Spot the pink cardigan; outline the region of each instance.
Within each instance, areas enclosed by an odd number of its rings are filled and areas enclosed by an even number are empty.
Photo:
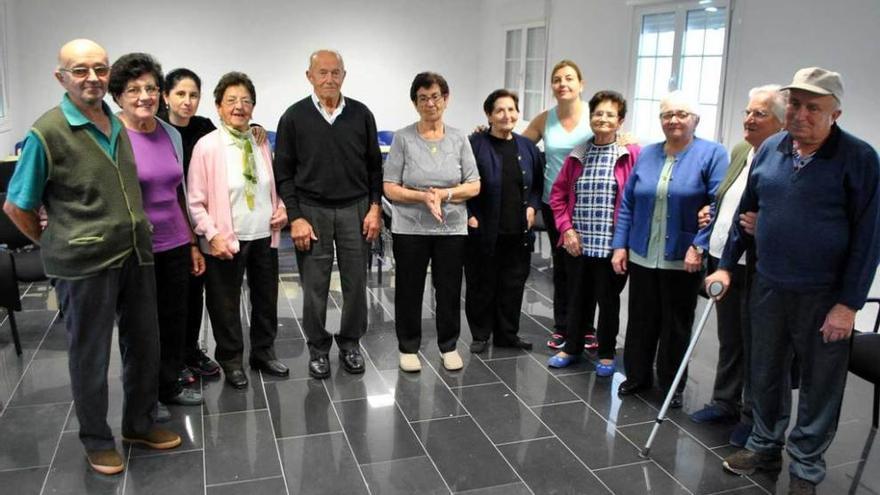
[[[579,157],[584,156],[587,146],[591,145],[592,140],[575,147],[566,159],[551,189],[550,202],[558,232],[562,234],[573,227],[572,222],[573,211],[577,200],[575,186],[577,179],[581,176],[584,166]],[[617,194],[614,207],[614,220],[616,221],[623,194],[624,187],[640,152],[640,147],[636,144],[630,144],[626,146],[626,152],[620,156],[614,167],[614,174],[617,184]],[[564,236],[560,234],[558,246],[562,246],[564,242]]]
[[[210,240],[216,235],[225,235],[230,245],[230,250],[234,253],[239,252],[240,246],[232,224],[232,211],[229,199],[229,191],[227,179],[226,148],[219,128],[199,139],[194,148],[187,177],[188,204],[194,224],[194,232],[199,235],[200,249],[206,253],[210,252]],[[271,154],[267,141],[259,147],[270,178],[271,201],[274,213],[282,204],[276,193]],[[271,236],[271,247],[277,248],[280,240],[280,231],[273,230]]]

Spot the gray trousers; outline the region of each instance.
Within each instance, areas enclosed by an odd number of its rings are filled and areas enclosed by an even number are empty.
[[[793,356],[797,356],[801,364],[799,373],[800,379],[799,400],[796,423],[788,437],[787,450],[791,459],[790,471],[800,478],[815,483],[821,482],[825,476],[825,464],[823,456],[835,435],[845,386],[850,348],[849,339],[830,343],[823,343],[820,329],[828,312],[836,302],[836,293],[830,290],[799,293],[773,288],[758,274],[751,289],[750,305],[752,328],[757,330],[752,333],[751,380],[754,403],[754,428],[745,448],[757,452],[777,452],[785,443],[784,435],[788,425],[791,403],[791,367]]]
[[[76,414],[80,425],[79,437],[87,451],[115,448],[114,438],[106,419],[108,407],[108,372],[114,323],[118,324],[119,348],[122,360],[122,377],[124,394],[122,428],[123,436],[145,434],[152,428],[154,421],[154,409],[158,399],[159,339],[154,266],[139,266],[136,257],[130,256],[120,268],[109,269],[84,279],[54,281],[67,331],[69,368]]]
[[[326,317],[330,280],[335,255],[338,265],[342,291],[342,310],[340,328],[335,340],[341,351],[356,348],[361,337],[366,333],[367,325],[366,282],[369,246],[362,233],[363,221],[370,206],[366,197],[352,205],[340,208],[318,206],[301,203],[300,207],[305,219],[310,223],[318,240],[312,240],[309,251],[296,251],[300,277],[304,295],[303,310],[303,326],[311,356],[315,357],[329,354],[333,339],[326,327]]]

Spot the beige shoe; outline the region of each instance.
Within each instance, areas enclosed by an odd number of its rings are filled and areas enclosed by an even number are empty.
[[[447,370],[452,371],[459,370],[463,368],[463,362],[457,350],[454,350],[446,353],[442,353],[443,366]]]
[[[121,456],[115,448],[101,450],[87,451],[86,455],[89,463],[93,470],[102,474],[111,475],[121,473],[124,469],[124,462]]]
[[[400,369],[406,372],[417,372],[421,370],[421,364],[417,354],[415,353],[400,353],[399,363]]]

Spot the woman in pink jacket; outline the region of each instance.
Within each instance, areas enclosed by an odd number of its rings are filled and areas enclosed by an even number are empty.
[[[200,139],[194,148],[188,176],[188,196],[189,206],[202,251],[206,254],[206,304],[217,345],[214,357],[224,370],[227,383],[236,388],[245,388],[249,382],[243,370],[243,343],[240,313],[241,284],[246,271],[251,305],[249,362],[251,367],[276,376],[288,376],[289,370],[274,355],[274,344],[277,328],[278,263],[277,249],[280,230],[287,222],[286,210],[276,194],[271,154],[268,144],[257,145],[249,126],[256,98],[254,86],[248,76],[239,72],[230,72],[221,77],[214,91],[214,99],[222,123],[221,127]]]
[[[617,144],[617,134],[626,115],[626,101],[618,92],[600,91],[589,100],[590,124],[594,136],[571,151],[551,189],[550,202],[556,226],[561,235],[559,244],[565,248],[565,267],[568,283],[568,317],[567,328],[587,328],[593,325],[591,321],[584,321],[592,312],[586,310],[599,304],[599,322],[597,328],[598,346],[597,376],[609,376],[614,373],[616,340],[619,328],[620,294],[626,282],[625,276],[615,274],[610,263],[612,237],[623,190],[640,150],[634,143],[624,146]],[[583,335],[577,332],[570,333],[564,348],[548,360],[548,366],[558,368],[566,367],[581,357],[584,348]]]

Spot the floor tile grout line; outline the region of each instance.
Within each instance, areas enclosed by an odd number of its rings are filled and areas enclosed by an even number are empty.
[[[463,389],[480,387],[490,385],[496,385],[504,382],[500,381],[496,381],[484,383],[480,383],[464,385],[449,385],[450,389],[458,390]]]
[[[417,420],[408,420],[409,423],[414,424],[419,424],[428,422],[441,420],[454,419],[466,417],[470,417],[470,414],[460,414],[458,415],[446,416],[433,418],[429,418]]]
[[[25,466],[8,468],[0,469],[0,474],[4,473],[20,471],[35,469],[42,468],[48,468],[52,465],[51,464]]]
[[[649,457],[645,460],[647,460],[654,464],[658,468],[673,480],[687,492],[693,494],[694,492],[687,487],[677,478],[668,470],[658,462],[652,457]],[[618,427],[614,430],[619,434],[628,442],[636,448],[638,452],[641,452],[641,448]]]
[[[638,461],[616,465],[599,468],[594,469],[595,472],[599,472],[611,470],[621,468],[636,466],[646,464],[650,464],[652,460],[648,459],[643,459]]]
[[[501,447],[510,445],[514,445],[524,443],[541,440],[554,439],[558,439],[555,434],[553,435],[547,435],[539,437],[518,440],[507,442],[502,442],[493,444],[497,447]]]
[[[209,485],[206,485],[206,492],[208,487],[218,487],[242,484],[282,478],[284,478],[280,475],[277,476],[272,476],[255,478],[244,480],[237,480],[225,482],[218,483]]]
[[[529,491],[533,495],[535,495],[534,492],[525,481],[520,474],[494,444],[491,439],[479,423],[473,417],[469,410],[452,390],[448,383],[444,380],[442,376],[429,360],[425,359],[427,366],[436,376],[439,381],[467,414],[473,423],[480,431],[519,480]],[[440,477],[451,493],[453,492],[446,479],[439,470],[433,458],[419,438],[411,424],[409,425],[413,433],[421,445],[437,471]],[[420,350],[419,354],[424,354]],[[423,306],[425,305],[423,298]],[[432,313],[434,312],[429,308]]]
[[[54,448],[52,456],[49,463],[48,468],[39,492],[41,494],[45,491],[52,468],[56,459],[58,452],[60,449],[60,444],[65,432],[63,427],[67,424],[74,409],[74,404],[72,400],[69,405],[68,410],[63,423]]]
[[[329,431],[299,435],[295,435],[287,436],[280,437],[276,436],[276,441],[285,440],[292,440],[310,438],[322,436],[329,436],[335,434],[343,433],[343,430],[339,430]]]
[[[207,495],[207,454],[206,456],[207,448],[206,442],[205,413],[204,401],[205,387],[205,381],[201,379],[199,381],[199,386],[203,399],[202,404],[199,408],[199,415],[201,424],[202,456],[202,471],[203,491],[203,495]],[[204,314],[207,312],[203,302],[202,315],[203,313],[202,322],[202,327],[204,324]],[[200,334],[202,329],[200,327]]]
[[[14,406],[8,406],[7,410],[23,409],[27,408],[48,406],[69,405],[74,401],[72,399],[70,400],[51,402],[39,403],[18,405]]]
[[[406,418],[406,414],[403,413],[403,409],[395,397],[394,401],[394,405],[408,427],[413,437],[422,449],[425,454],[425,456],[430,462],[443,484],[451,495],[452,489],[449,484],[440,472],[440,470],[434,460],[428,452],[428,450],[425,445],[416,433],[415,429],[412,425]],[[378,372],[378,368],[376,368],[379,379],[383,384],[387,390],[389,386],[382,374]],[[377,363],[373,363],[373,359],[368,351],[363,353],[367,356],[365,360],[372,364],[375,369]],[[338,303],[335,298],[331,297],[335,306],[341,310]],[[364,482],[367,486],[367,490],[370,491],[370,486],[364,475]],[[357,468],[361,470],[361,474],[363,477],[363,469],[361,464],[359,463]],[[385,307],[380,300],[378,305]],[[340,417],[339,425],[342,427],[342,422]],[[370,294],[371,292],[369,288],[367,288],[367,293]],[[443,381],[439,376],[436,378],[442,382]],[[352,455],[354,455],[354,449],[352,449]],[[355,461],[358,459],[355,456]],[[359,342],[358,344],[361,348],[361,347]],[[348,439],[347,435],[345,439]],[[349,443],[349,449],[351,446]]]
[[[416,456],[412,456],[394,459],[391,459],[380,461],[359,464],[362,466],[373,466],[393,463],[395,462],[408,460],[417,459],[424,457],[427,458],[427,455],[420,455]]]
[[[256,412],[263,411],[268,409],[268,406],[263,408],[259,408],[242,410],[221,412],[213,413],[203,414],[203,416],[215,417],[231,415],[238,414],[243,414],[252,412]],[[221,385],[226,387],[226,384]]]
[[[28,361],[27,364],[19,377],[9,396],[9,399],[0,411],[0,419],[4,418],[6,410],[10,407],[16,393],[29,370],[37,354],[42,347],[54,324],[58,319],[59,312],[56,310],[36,348],[33,354]]]
[[[269,419],[269,425],[271,429],[273,438],[273,442],[284,487],[285,493],[289,494],[289,487],[286,478],[283,461],[281,456],[279,443],[275,433],[271,410],[269,406],[268,396],[266,392],[266,383],[263,377],[262,371],[258,371],[257,374],[259,386],[263,394],[264,399],[266,403],[265,411]],[[250,313],[247,302],[250,301],[250,287],[248,282],[248,293],[246,298],[243,290],[240,300],[247,325],[249,329],[251,325],[250,317]],[[276,304],[276,318],[277,316],[277,302]],[[281,281],[279,277],[279,290]],[[296,320],[295,315],[294,311],[294,320]]]
[[[180,455],[183,454],[191,454],[197,452],[203,451],[205,449],[198,448],[194,448],[179,450],[175,449],[173,450],[151,450],[145,452],[151,452],[132,456],[132,459],[142,459],[157,458]]]

